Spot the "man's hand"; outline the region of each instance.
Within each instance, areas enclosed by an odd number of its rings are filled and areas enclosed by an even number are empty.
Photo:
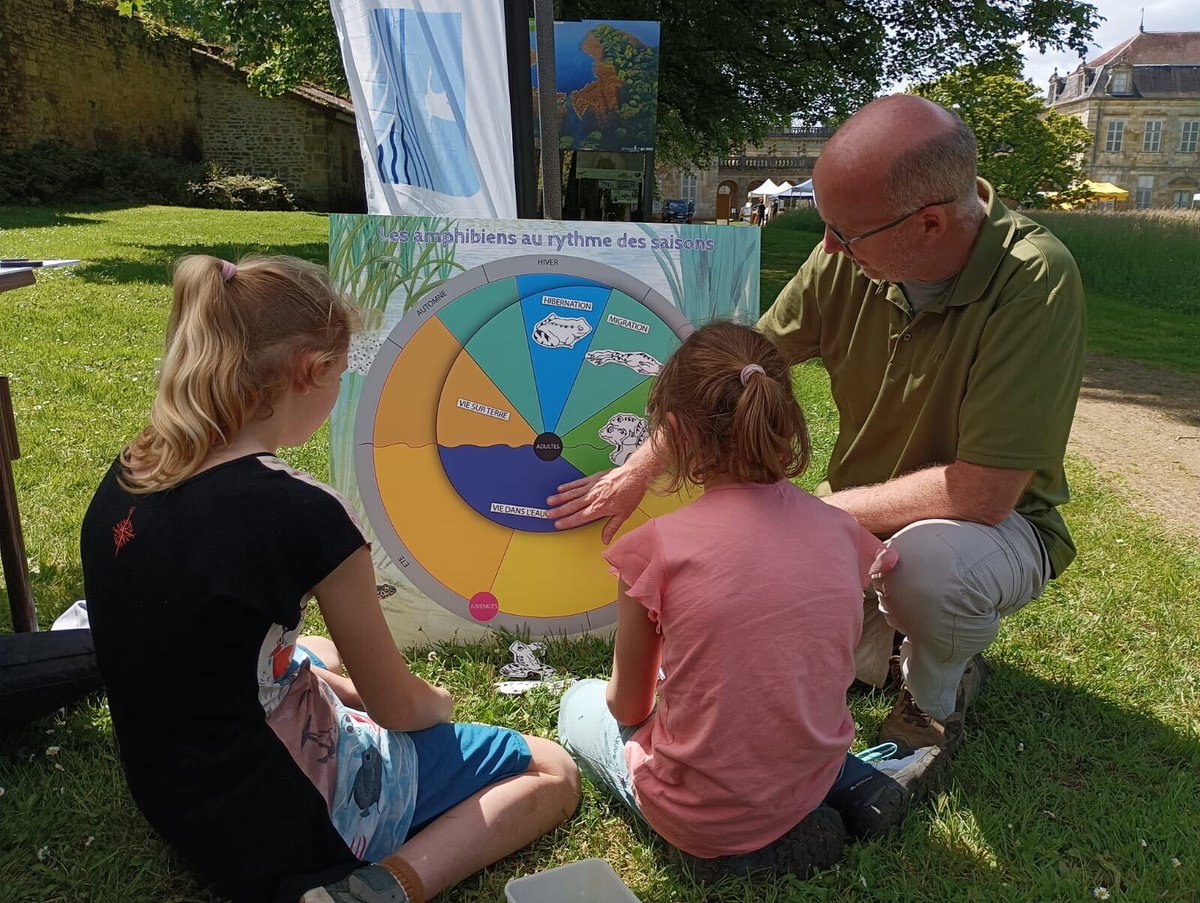
[[[622,467],[600,473],[561,485],[557,494],[548,498],[548,517],[555,522],[556,529],[568,529],[587,524],[607,516],[608,521],[601,534],[603,543],[608,544],[637,507],[647,488],[647,484],[633,468]]]

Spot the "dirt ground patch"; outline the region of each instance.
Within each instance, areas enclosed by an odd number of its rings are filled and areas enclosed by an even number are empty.
[[[1200,539],[1200,379],[1111,358],[1094,357],[1089,360],[1070,439],[1070,449],[1089,460],[1104,474],[1117,478],[1130,502],[1139,510],[1160,516],[1167,524]]]

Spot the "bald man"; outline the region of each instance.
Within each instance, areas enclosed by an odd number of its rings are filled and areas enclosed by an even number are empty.
[[[829,373],[840,429],[825,481],[818,491],[896,549],[900,562],[865,603],[864,633],[855,657],[859,679],[879,687],[891,680],[900,694],[879,735],[908,751],[929,747],[951,752],[961,739],[963,713],[982,682],[984,666],[978,655],[996,638],[1000,618],[1021,609],[1070,564],[1076,550],[1057,508],[1069,498],[1063,458],[1083,372],[1085,343],[1084,296],[1077,268],[1068,251],[1042,226],[1006,208],[985,181],[976,178],[976,138],[954,113],[916,96],[899,95],[876,100],[851,117],[828,143],[813,172],[816,202],[826,228],[823,239],[758,324],[795,363],[819,357]],[[549,501],[557,526],[567,528],[608,515],[605,542],[612,537],[660,470],[649,442],[622,468],[565,486]]]

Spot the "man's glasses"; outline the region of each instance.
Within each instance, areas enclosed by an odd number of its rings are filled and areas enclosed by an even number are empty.
[[[865,239],[896,227],[910,218],[931,207],[954,203],[958,198],[950,198],[945,200],[930,203],[913,210],[894,220],[884,225],[848,239],[844,238],[836,229],[826,223],[825,226],[828,230],[841,245],[844,251],[853,256],[852,246]]]

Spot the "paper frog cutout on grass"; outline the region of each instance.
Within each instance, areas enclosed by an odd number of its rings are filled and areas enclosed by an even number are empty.
[[[545,651],[544,644],[538,643],[527,644],[520,641],[514,641],[509,648],[514,660],[511,664],[505,665],[500,668],[500,676],[509,679],[525,677],[530,678],[548,679],[556,673],[556,669],[544,663],[539,659],[538,654]]]

